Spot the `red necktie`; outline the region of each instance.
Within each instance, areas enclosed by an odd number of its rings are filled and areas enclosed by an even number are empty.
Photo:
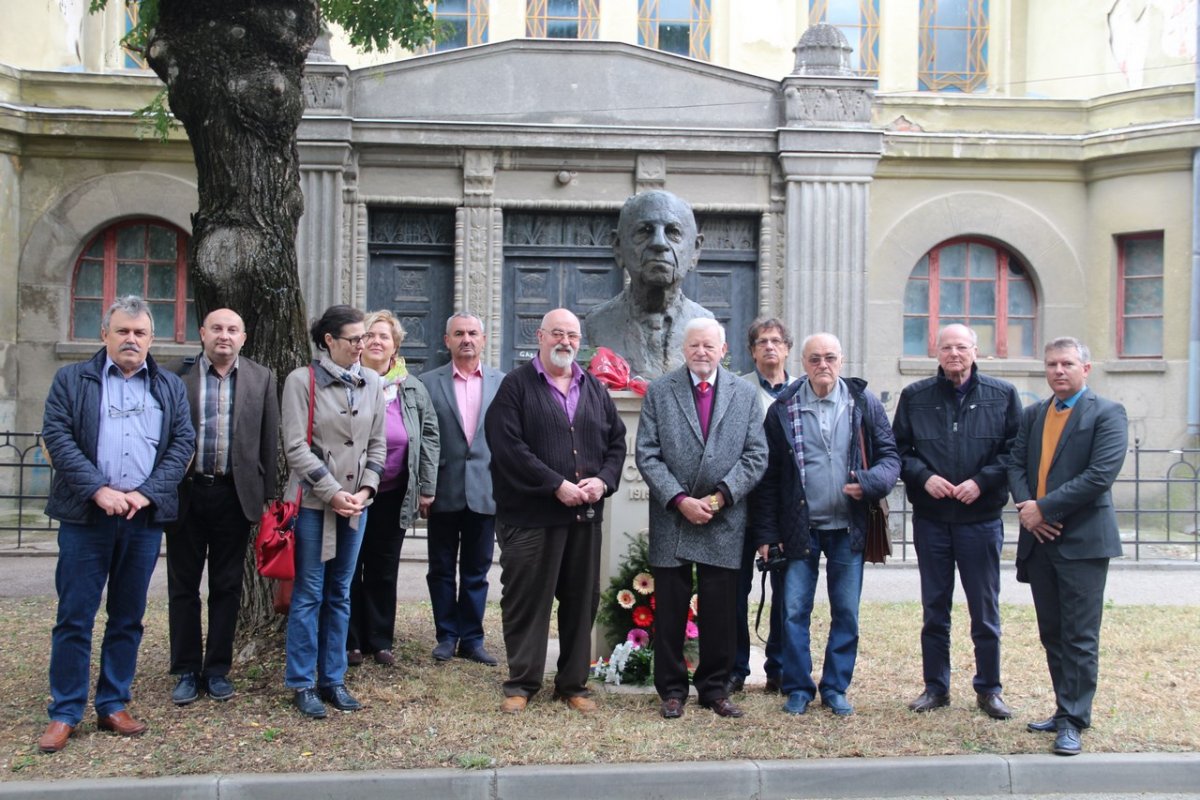
[[[699,396],[697,403],[697,410],[703,439],[707,440],[708,431],[711,414],[711,384],[706,381],[702,381],[698,384],[697,389]]]

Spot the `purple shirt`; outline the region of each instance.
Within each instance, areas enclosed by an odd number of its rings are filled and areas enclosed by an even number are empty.
[[[396,398],[386,406],[385,431],[387,446],[387,455],[378,491],[382,492],[397,489],[402,475],[405,471],[409,438],[403,420],[403,389],[401,386]]]
[[[580,396],[580,386],[583,380],[583,372],[577,363],[572,362],[571,368],[572,372],[571,381],[567,392],[565,396],[545,370],[539,356],[535,355],[531,362],[537,372],[543,379],[552,396],[562,407],[569,421],[573,422]]]

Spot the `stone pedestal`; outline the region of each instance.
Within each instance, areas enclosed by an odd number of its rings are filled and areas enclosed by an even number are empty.
[[[617,391],[610,394],[626,427],[627,454],[619,488],[606,502],[603,529],[600,576],[600,590],[605,591],[628,550],[629,541],[625,534],[634,535],[648,528],[649,490],[635,464],[635,453],[638,424],[642,403],[642,397],[631,391]],[[597,625],[593,630],[593,658],[608,655],[603,631]]]

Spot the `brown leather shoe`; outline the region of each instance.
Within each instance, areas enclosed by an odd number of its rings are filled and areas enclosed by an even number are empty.
[[[660,709],[661,716],[665,719],[674,719],[682,717],[683,713],[683,703],[680,698],[672,697],[662,701]]]
[[[46,753],[55,753],[64,749],[70,737],[74,734],[75,728],[61,721],[51,721],[37,743],[39,751]]]
[[[362,664],[364,660],[364,655],[362,651],[358,649],[347,650],[347,666],[358,666]]]
[[[571,696],[563,698],[567,706],[571,709],[585,714],[594,712],[598,710],[598,704],[593,700],[585,696]]]
[[[375,662],[380,665],[390,667],[395,666],[395,658],[393,652],[385,649],[376,652],[373,657]]]
[[[726,697],[721,697],[708,702],[701,702],[701,706],[710,709],[720,717],[739,718],[745,715],[743,711]]]
[[[517,714],[521,712],[526,708],[528,701],[527,697],[519,695],[505,697],[504,701],[500,704],[500,711],[504,713],[513,714]]]
[[[135,719],[125,710],[121,710],[113,714],[98,719],[98,728],[102,730],[108,730],[123,736],[137,736],[143,734],[148,728],[147,724]]]

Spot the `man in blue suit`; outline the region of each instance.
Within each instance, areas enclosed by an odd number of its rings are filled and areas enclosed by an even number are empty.
[[[490,469],[491,454],[483,429],[484,416],[505,373],[481,364],[480,357],[487,339],[481,319],[464,310],[447,319],[444,341],[452,356],[452,362],[420,376],[436,410],[441,438],[437,496],[430,509],[428,524],[428,582],[437,640],[432,656],[439,661],[449,661],[454,655],[494,667],[499,662],[484,647],[483,617],[489,587],[488,574],[493,559],[495,506]],[[456,590],[456,563],[458,568],[458,585]]]
[[[1100,397],[1085,385],[1091,368],[1088,348],[1077,339],[1066,337],[1053,340],[1045,348],[1045,374],[1054,397],[1026,408],[1008,462],[1009,487],[1019,510],[1020,530],[1016,562],[1018,580],[1030,583],[1039,629],[1056,698],[1057,710],[1050,719],[1028,723],[1032,732],[1057,732],[1052,752],[1066,756],[1081,753],[1080,731],[1090,726],[1092,703],[1097,684],[1100,629],[1109,559],[1123,554],[1110,490],[1123,465],[1128,442],[1126,410],[1119,404]]]

